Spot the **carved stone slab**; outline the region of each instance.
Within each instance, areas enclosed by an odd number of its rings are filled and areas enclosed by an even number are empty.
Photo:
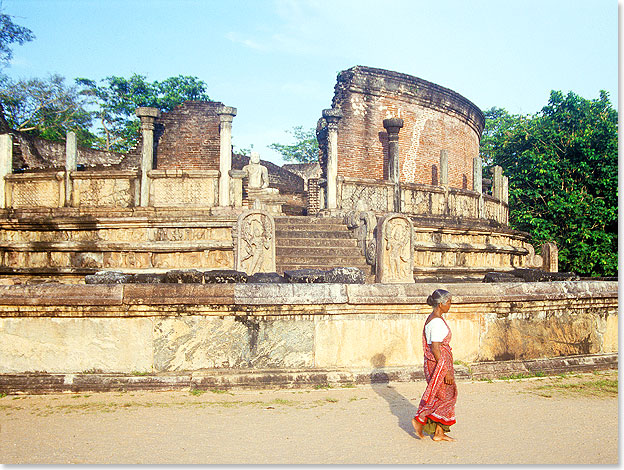
[[[410,219],[400,214],[389,214],[379,220],[377,227],[376,283],[414,283],[413,271],[414,257],[413,225]]]
[[[260,272],[276,272],[275,239],[275,225],[273,217],[266,211],[260,210],[252,210],[243,213],[238,217],[236,225],[235,264],[235,269],[250,275]]]

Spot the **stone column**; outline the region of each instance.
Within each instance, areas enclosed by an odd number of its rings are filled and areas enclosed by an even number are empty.
[[[478,193],[478,197],[477,218],[484,218],[485,208],[483,195],[482,160],[483,159],[479,156],[473,158],[473,190]]]
[[[543,263],[542,269],[547,272],[558,272],[558,249],[556,243],[548,242],[543,244],[541,248],[541,255]]]
[[[326,202],[325,208],[330,209],[337,209],[337,184],[338,148],[337,144],[338,136],[338,123],[343,115],[340,109],[332,108],[321,111],[326,121],[328,126],[327,166]]]
[[[509,180],[507,176],[503,176],[502,181],[502,200],[503,202],[508,204],[508,182]]]
[[[448,187],[448,150],[440,150],[440,160],[439,164],[440,172],[440,186]]]
[[[6,208],[10,198],[6,196],[5,176],[12,174],[12,151],[13,145],[12,136],[9,134],[2,134],[0,137],[0,200],[2,204],[1,208]]]
[[[77,170],[77,140],[75,132],[71,131],[66,133],[66,148],[65,169],[65,173],[64,177],[65,181],[65,206],[69,208],[72,204],[73,182],[70,173]]]
[[[393,212],[401,213],[400,184],[399,186],[400,170],[399,138],[398,134],[404,123],[403,119],[399,118],[383,119],[383,125],[388,134],[388,143],[389,163],[388,174],[392,183],[394,184],[394,203]]]
[[[140,206],[144,207],[148,206],[149,202],[150,186],[149,181],[148,172],[153,169],[154,151],[154,127],[155,119],[161,116],[160,110],[156,108],[146,107],[140,107],[136,109],[136,115],[141,119],[142,139],[142,152],[140,176]]]
[[[497,165],[493,169],[492,195],[496,200],[502,201],[503,197],[503,184],[502,167]]]
[[[482,158],[479,156],[473,158],[473,190],[481,194],[483,190],[482,179]]]
[[[220,158],[219,197],[219,206],[225,207],[230,205],[230,171],[232,168],[232,122],[237,113],[237,108],[226,106],[222,106],[217,110],[220,120]]]

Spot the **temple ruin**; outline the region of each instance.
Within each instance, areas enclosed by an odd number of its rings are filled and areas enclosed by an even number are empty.
[[[65,144],[13,134],[0,135],[3,194],[0,216],[0,273],[6,279],[48,278],[73,283],[84,282],[84,276],[103,270],[130,272],[159,272],[172,269],[235,269],[235,223],[240,214],[253,208],[266,210],[276,221],[276,271],[350,266],[362,269],[372,283],[377,271],[377,221],[388,214],[403,214],[413,224],[413,248],[410,261],[415,280],[482,280],[487,272],[507,273],[521,267],[557,271],[556,250],[550,249],[546,258],[537,255],[528,235],[508,228],[508,182],[499,167],[491,168],[491,184],[483,185],[479,142],[484,123],[483,114],[474,104],[452,91],[429,82],[398,73],[358,66],[339,73],[332,107],[323,111],[318,124],[320,174],[309,173],[305,180],[296,171],[298,165],[277,166],[268,162],[256,163],[269,178],[262,188],[250,182],[248,157],[231,153],[237,108],[214,102],[186,102],[166,114],[152,108],[138,108],[136,114],[141,120],[141,136],[135,149],[124,155],[76,147],[75,136],[69,132]]]
[[[357,66],[339,73],[331,107],[320,111],[316,132],[320,148],[318,164],[278,165],[231,151],[238,109],[218,102],[187,102],[166,113],[153,108],[137,108],[142,133],[135,148],[124,154],[79,148],[72,132],[62,144],[9,132],[0,138],[0,393],[97,390],[219,388],[235,386],[305,386],[334,383],[359,383],[422,378],[421,331],[429,308],[424,300],[435,288],[447,288],[453,295],[453,306],[447,317],[455,338],[454,357],[471,367],[456,366],[458,377],[486,377],[519,372],[546,372],[617,367],[617,282],[576,278],[558,271],[556,244],[548,243],[536,250],[528,234],[509,228],[508,181],[500,167],[484,169],[478,150],[485,117],[475,105],[455,92],[418,78],[385,70]]]

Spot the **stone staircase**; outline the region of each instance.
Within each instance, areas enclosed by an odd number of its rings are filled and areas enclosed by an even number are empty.
[[[361,269],[369,280],[372,274],[371,266],[367,264],[365,258],[357,244],[357,240],[353,237],[341,217],[329,218],[288,216],[288,217],[275,217],[276,237],[276,268],[278,273],[283,274],[286,270],[309,269],[321,269],[326,270],[336,267],[355,267]]]

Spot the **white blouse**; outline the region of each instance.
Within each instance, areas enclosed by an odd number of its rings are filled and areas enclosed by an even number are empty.
[[[449,330],[444,321],[440,318],[434,318],[428,323],[424,326],[427,344],[431,344],[433,342],[442,342],[449,332]]]

